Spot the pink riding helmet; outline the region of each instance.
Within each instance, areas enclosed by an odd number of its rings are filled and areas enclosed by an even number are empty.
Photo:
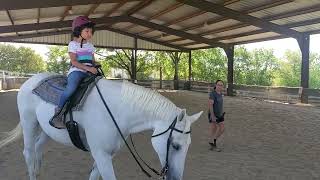
[[[94,26],[96,24],[90,20],[87,16],[79,16],[77,17],[73,20],[72,27],[72,31],[75,31],[76,28],[79,27],[86,25],[90,26]]]

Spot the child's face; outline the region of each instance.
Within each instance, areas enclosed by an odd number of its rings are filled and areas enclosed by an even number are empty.
[[[92,29],[90,28],[84,28],[81,32],[81,37],[82,37],[87,40],[91,39],[93,35],[92,33]]]

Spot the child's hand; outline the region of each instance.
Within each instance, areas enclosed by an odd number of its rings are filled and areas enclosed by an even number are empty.
[[[91,67],[87,70],[93,74],[97,74],[97,69],[95,67]]]

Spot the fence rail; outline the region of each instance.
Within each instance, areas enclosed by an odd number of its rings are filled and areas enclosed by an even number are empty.
[[[281,87],[259,86],[237,85],[233,85],[234,90],[233,91],[235,96],[246,97],[251,97],[259,99],[263,99],[288,103],[296,103],[300,102],[302,88],[298,87]],[[194,91],[207,93],[212,90],[214,84],[206,82],[193,81],[190,83],[187,81],[179,81],[179,89],[191,90]],[[149,88],[156,89],[174,89],[174,80],[137,80],[136,84]],[[0,90],[14,89],[18,89],[29,77],[18,77],[6,76],[0,78]],[[309,103],[315,105],[320,106],[320,89],[303,89],[307,96],[308,94]]]

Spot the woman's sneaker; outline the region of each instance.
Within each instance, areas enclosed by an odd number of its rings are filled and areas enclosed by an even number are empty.
[[[221,152],[221,149],[217,147],[217,145],[211,142],[209,142],[211,152],[212,151]]]

